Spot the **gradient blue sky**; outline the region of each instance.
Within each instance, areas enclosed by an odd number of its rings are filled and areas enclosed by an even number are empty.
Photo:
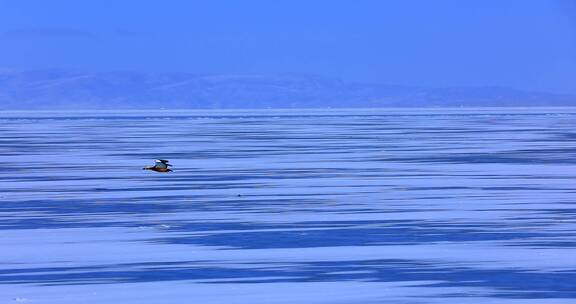
[[[472,86],[499,85],[525,89],[576,93],[576,0],[296,0],[149,0],[0,0],[0,68],[41,68],[64,67],[90,71],[95,70],[179,71],[199,73],[298,73],[328,76],[355,81],[430,86]]]

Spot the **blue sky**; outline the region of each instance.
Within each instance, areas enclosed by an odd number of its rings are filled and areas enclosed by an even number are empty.
[[[576,0],[276,0],[162,0],[0,0],[0,67],[28,69],[62,67],[91,71],[124,70],[151,71],[178,71],[198,73],[260,73],[267,74],[290,73],[313,74],[357,81],[427,86],[474,86],[497,85],[533,90],[576,93]]]

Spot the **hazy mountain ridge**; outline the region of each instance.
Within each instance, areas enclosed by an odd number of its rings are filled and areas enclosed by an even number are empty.
[[[101,72],[97,73],[85,73],[67,70],[52,69],[30,71],[0,70],[0,109],[9,110],[46,109],[144,109],[165,108],[169,109],[259,108],[392,107],[439,107],[512,106],[576,106],[576,96],[549,93],[529,92],[499,87],[463,88],[429,88],[350,82],[318,77],[291,75],[201,75],[186,73]]]

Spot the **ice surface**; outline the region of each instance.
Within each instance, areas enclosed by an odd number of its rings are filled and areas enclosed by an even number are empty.
[[[163,112],[0,113],[0,295],[0,303],[151,303],[158,304],[173,303],[343,303],[459,303],[552,304],[576,302],[576,217],[574,181],[576,174],[576,111],[568,109],[429,110],[337,110],[300,113],[295,111]],[[140,169],[158,158],[169,159],[176,172],[161,174]]]

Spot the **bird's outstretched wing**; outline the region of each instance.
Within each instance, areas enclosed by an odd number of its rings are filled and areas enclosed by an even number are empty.
[[[153,167],[160,169],[165,169],[169,167],[167,166],[172,166],[168,164],[168,160],[157,159],[159,160],[155,160],[155,166]]]
[[[167,162],[170,162],[167,160],[159,159],[155,161],[160,162],[166,166],[173,166]]]

